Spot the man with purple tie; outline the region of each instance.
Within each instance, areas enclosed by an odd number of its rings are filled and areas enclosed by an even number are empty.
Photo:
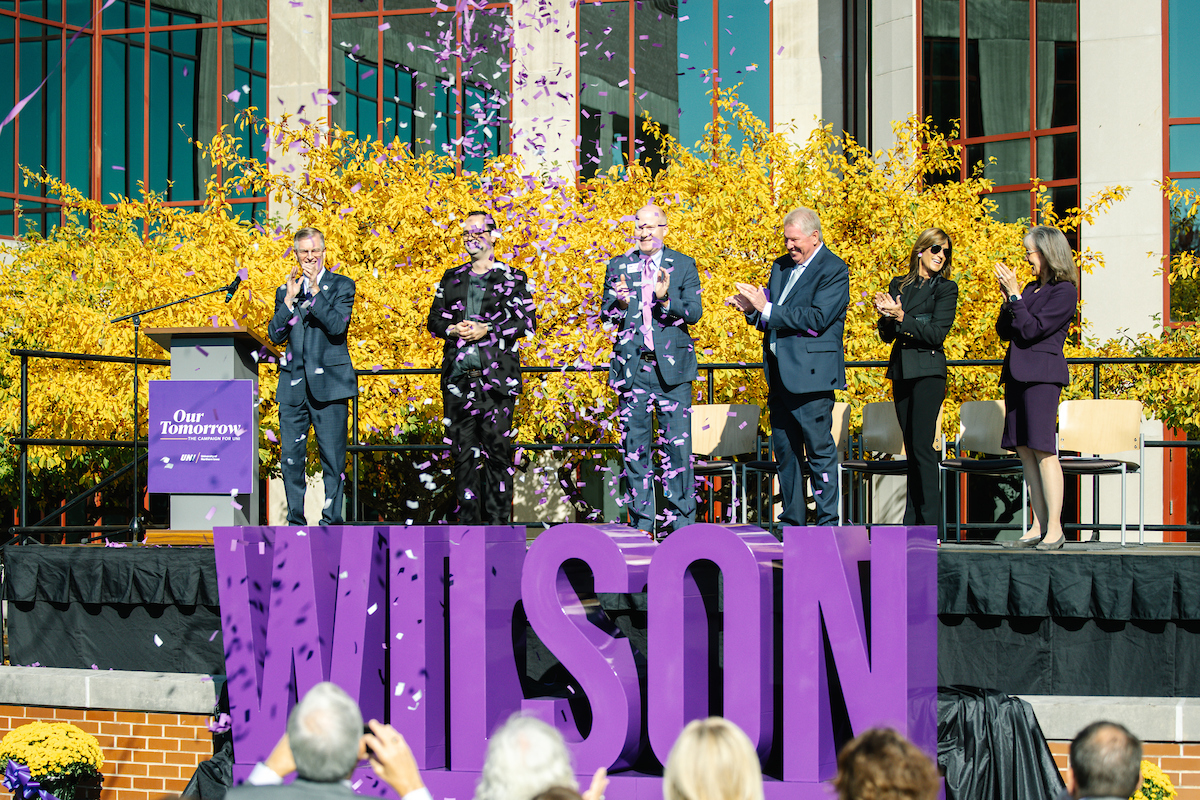
[[[617,328],[610,370],[610,384],[618,394],[618,410],[623,430],[622,448],[628,489],[627,500],[631,524],[649,535],[662,537],[695,521],[696,503],[692,463],[691,421],[692,383],[698,374],[694,343],[687,326],[698,322],[702,314],[700,281],[694,259],[662,245],[669,229],[665,212],[656,205],[646,205],[635,214],[635,248],[611,260],[606,271],[602,316]],[[655,480],[661,482],[666,508],[656,510]],[[660,459],[656,469],[653,443],[657,432],[661,436]]]

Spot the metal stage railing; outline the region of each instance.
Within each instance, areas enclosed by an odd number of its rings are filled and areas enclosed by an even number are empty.
[[[19,446],[19,523],[8,530],[13,536],[36,533],[126,530],[127,526],[52,526],[45,524],[108,485],[146,459],[146,440],[98,440],[30,437],[28,411],[28,371],[30,359],[54,359],[135,365],[169,366],[169,360],[57,352],[13,348],[9,353],[21,359],[21,382],[20,435],[9,439],[10,444]],[[30,524],[28,520],[28,448],[37,446],[69,446],[135,448],[135,458],[98,484],[70,500],[42,519]],[[363,453],[443,452],[449,449],[446,444],[370,444],[360,439],[358,396],[351,403],[351,441],[347,449],[352,458],[350,520],[357,521],[361,511],[360,484],[360,460]],[[1101,397],[1101,367],[1120,365],[1138,366],[1200,364],[1198,357],[1090,357],[1067,359],[1069,366],[1091,366],[1093,397]],[[590,451],[616,451],[616,444],[562,442],[517,442],[516,447],[528,452],[585,450]],[[763,364],[755,362],[713,363],[698,365],[705,378],[706,398],[714,397],[716,372],[730,370],[760,372]],[[438,375],[441,370],[426,368],[402,368],[398,369],[360,369],[355,372],[361,378]],[[550,374],[607,373],[608,365],[595,365],[588,367],[522,367],[522,374]],[[1147,448],[1200,448],[1200,440],[1156,440],[1144,442]],[[1002,361],[987,359],[948,360],[948,367],[1001,367]],[[1200,532],[1200,524],[1157,524],[1144,526],[1144,530]],[[886,367],[887,361],[846,361],[847,369],[873,369]],[[1069,526],[1072,530],[1105,530],[1121,527],[1110,523],[1076,523]],[[140,482],[134,482],[132,507],[135,515],[142,495]],[[1099,517],[1099,491],[1093,491],[1093,520]],[[963,523],[963,529],[982,526],[996,528],[1000,523]]]

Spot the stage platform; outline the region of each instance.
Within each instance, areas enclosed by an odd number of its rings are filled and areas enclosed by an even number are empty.
[[[991,544],[942,544],[938,551],[939,685],[983,686],[1011,694],[1119,696],[1200,696],[1200,544],[1130,546],[1069,543],[1062,552],[1011,551]],[[7,601],[10,663],[72,668],[123,669],[221,674],[224,668],[214,556],[212,547],[19,546],[3,548],[3,596]],[[645,648],[646,597],[636,595],[600,595],[600,605],[640,650]],[[557,661],[528,630],[526,638],[527,677],[531,685],[556,683]]]

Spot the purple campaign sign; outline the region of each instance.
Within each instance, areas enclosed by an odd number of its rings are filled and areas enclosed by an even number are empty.
[[[232,490],[247,494],[253,490],[256,477],[253,472],[255,442],[253,419],[254,406],[253,380],[188,381],[157,380],[149,382],[149,447],[148,490],[154,493],[189,494],[230,494]]]
[[[764,762],[781,751],[781,772],[765,776],[767,800],[828,797],[834,755],[831,680],[835,672],[854,733],[875,725],[894,726],[932,756],[936,755],[936,531],[928,527],[788,528],[783,544],[755,527],[693,524],[658,545],[625,526],[569,523],[544,531],[526,551],[523,527],[465,526],[214,529],[237,781],[271,751],[297,698],[320,680],[333,680],[358,699],[365,717],[390,721],[410,742],[433,796],[460,799],[474,794],[490,732],[516,711],[535,714],[563,731],[584,785],[596,766],[617,770],[605,795],[613,800],[651,800],[662,795],[661,778],[630,770],[650,757],[664,763],[677,733],[688,721],[709,715],[711,667],[721,662],[708,649],[723,636],[723,713],[747,731]],[[581,730],[566,699],[522,697],[519,677],[524,665],[521,609],[539,638],[559,659],[592,712],[590,730]],[[580,598],[565,574],[568,561],[581,562],[592,572],[594,592],[647,592],[647,653],[639,654],[590,598]],[[359,794],[395,797],[363,764],[353,778]],[[724,601],[720,608],[714,569],[721,571]]]

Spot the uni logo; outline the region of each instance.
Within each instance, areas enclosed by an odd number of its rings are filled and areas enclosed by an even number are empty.
[[[194,462],[198,460],[198,454],[192,453],[194,454],[184,454],[180,456],[180,462]]]

